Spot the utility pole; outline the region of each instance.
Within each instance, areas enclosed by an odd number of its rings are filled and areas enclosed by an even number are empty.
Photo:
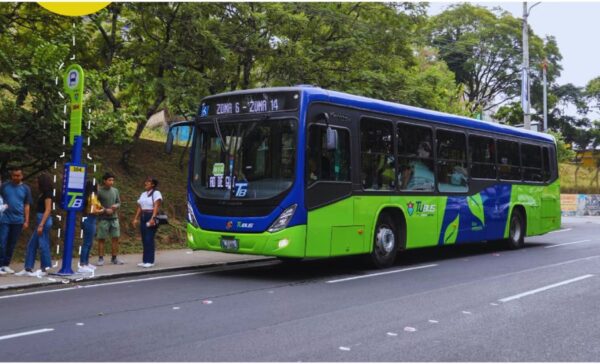
[[[527,6],[527,2],[523,2],[523,29],[522,33],[523,41],[523,54],[521,99],[524,116],[524,128],[528,130],[531,128],[530,121],[531,123],[530,105],[529,82],[529,55],[528,32],[528,24],[527,20],[531,9],[541,2],[537,2],[528,9]]]
[[[547,132],[548,125],[547,120],[547,59],[544,59],[542,66],[543,80],[543,132]]]

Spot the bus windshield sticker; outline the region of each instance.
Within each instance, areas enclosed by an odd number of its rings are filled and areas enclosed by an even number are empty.
[[[212,189],[224,189],[231,190],[232,186],[235,185],[235,175],[234,177],[219,175],[220,176],[216,176],[212,175],[214,176],[209,176],[208,180],[208,184],[207,188]],[[233,179],[233,184],[232,182]]]
[[[205,117],[208,116],[209,112],[209,106],[205,104],[202,105],[201,113],[201,117]]]
[[[248,183],[244,182],[240,182],[235,184],[235,197],[246,197],[247,195],[248,187]]]
[[[225,164],[223,163],[215,163],[213,166],[212,172],[213,176],[223,176],[224,174],[225,168]]]

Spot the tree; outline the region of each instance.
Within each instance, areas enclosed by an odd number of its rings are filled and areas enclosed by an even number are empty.
[[[57,17],[47,12],[35,4],[0,4],[0,29],[5,30],[0,33],[0,116],[0,174],[5,175],[9,164],[19,164],[25,169],[26,178],[50,167],[63,151],[62,138],[64,134],[62,108],[64,102],[58,95],[56,81],[61,82],[61,73],[58,67],[66,57],[70,40],[69,27]]]
[[[489,110],[516,97],[520,92],[522,43],[521,38],[522,21],[513,17],[507,12],[496,10],[491,11],[483,7],[467,4],[459,4],[430,19],[428,30],[430,44],[439,49],[441,57],[455,74],[456,82],[465,85],[465,97],[470,103],[471,110]],[[546,44],[530,30],[530,64],[540,64],[544,57],[548,58],[552,71],[547,74],[551,83],[561,69],[557,62],[561,59],[555,40],[549,38]]]

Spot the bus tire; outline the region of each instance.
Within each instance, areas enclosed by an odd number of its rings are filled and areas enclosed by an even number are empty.
[[[505,241],[507,247],[512,250],[519,249],[524,246],[524,240],[526,228],[524,217],[520,209],[514,209],[511,215],[509,229],[509,237]]]
[[[392,217],[387,214],[383,214],[379,216],[376,226],[374,234],[372,251],[369,256],[371,265],[377,268],[385,268],[389,267],[394,263],[399,247],[399,233]]]

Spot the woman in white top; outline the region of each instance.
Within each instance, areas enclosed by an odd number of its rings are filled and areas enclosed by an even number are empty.
[[[155,242],[154,240],[157,229],[155,218],[158,213],[159,208],[162,201],[162,195],[156,188],[158,185],[158,180],[151,177],[147,177],[144,182],[144,187],[145,191],[141,194],[137,202],[138,204],[135,217],[132,222],[134,226],[138,223],[140,224],[143,248],[143,261],[137,266],[148,268],[154,266],[155,256]]]

